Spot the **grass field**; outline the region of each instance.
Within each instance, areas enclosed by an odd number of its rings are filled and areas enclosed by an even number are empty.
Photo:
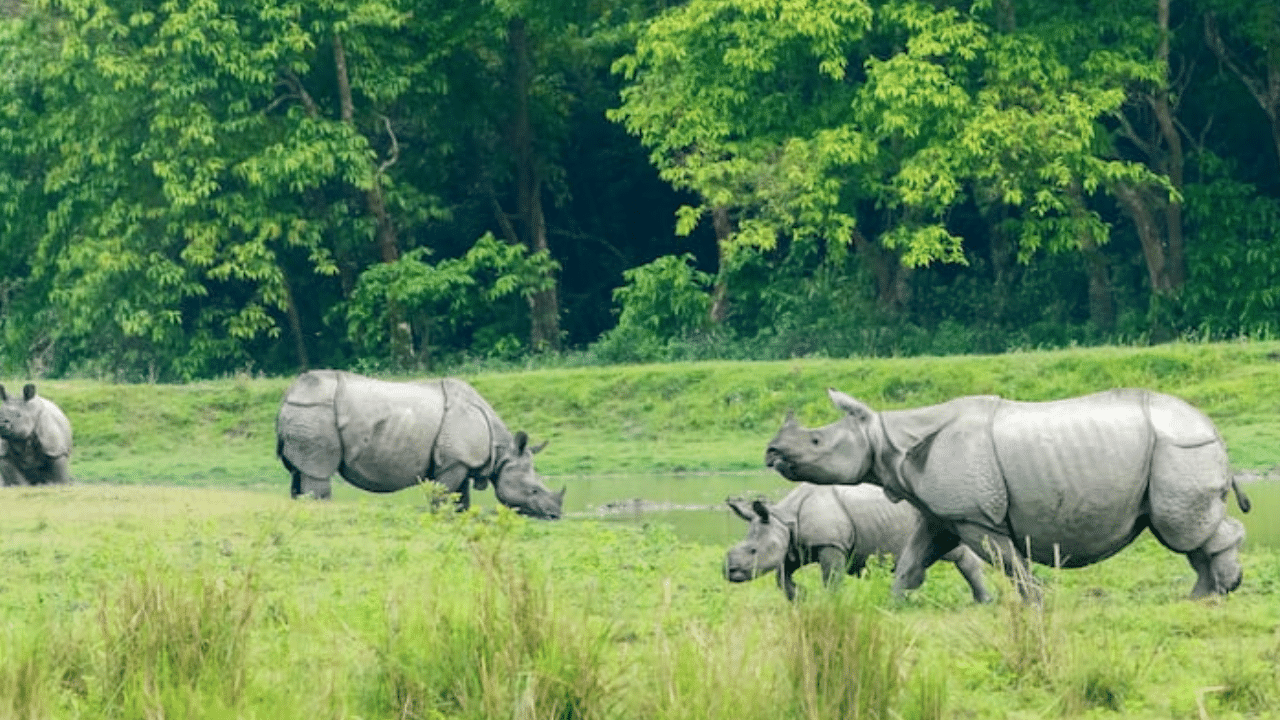
[[[1071,572],[1036,568],[1047,589],[1043,606],[1024,606],[999,576],[988,575],[1001,600],[973,607],[959,574],[941,565],[905,604],[889,601],[889,569],[880,566],[832,596],[819,589],[816,567],[797,575],[807,598],[791,606],[769,579],[732,586],[720,576],[724,547],[685,542],[663,523],[627,526],[585,519],[531,523],[505,512],[436,513],[422,490],[329,503],[287,501],[271,425],[287,379],[231,378],[183,386],[120,386],[88,381],[41,381],[40,390],[66,410],[77,430],[73,472],[85,482],[68,488],[9,488],[0,493],[0,718],[882,718],[1029,718],[1036,717],[1244,718],[1280,716],[1280,553],[1262,544],[1246,547],[1244,585],[1228,599],[1186,601],[1195,577],[1185,560],[1146,538],[1107,562]],[[834,384],[880,408],[913,406],[973,392],[1041,400],[1122,385],[1158,388],[1191,400],[1219,423],[1237,468],[1265,472],[1277,466],[1280,425],[1280,343],[1085,350],[975,358],[715,364],[535,371],[470,378],[512,427],[552,441],[538,468],[553,476],[755,469],[785,410],[795,408],[808,425],[835,418],[822,389]],[[1275,512],[1260,491],[1253,516]]]
[[[505,513],[436,514],[404,502],[296,503],[257,492],[140,486],[82,485],[6,491],[0,526],[0,718],[725,718],[1268,717],[1279,704],[1276,592],[1280,587],[1280,556],[1264,548],[1245,552],[1246,584],[1227,599],[1197,602],[1184,599],[1194,579],[1187,563],[1147,539],[1101,565],[1074,571],[1037,570],[1049,589],[1043,607],[1024,606],[1001,578],[988,575],[1001,601],[974,607],[957,572],[941,565],[904,605],[889,602],[889,569],[878,566],[831,597],[820,589],[814,567],[797,574],[807,598],[792,607],[768,579],[731,586],[718,573],[724,548],[682,542],[661,525],[635,529],[591,521],[530,522]]]

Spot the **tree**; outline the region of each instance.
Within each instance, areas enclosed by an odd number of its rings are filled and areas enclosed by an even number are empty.
[[[309,274],[356,276],[365,263],[359,238],[367,238],[382,262],[399,257],[397,231],[421,222],[433,212],[428,194],[394,182],[389,172],[400,154],[396,125],[411,126],[397,111],[426,103],[437,84],[438,64],[451,48],[405,44],[446,30],[461,15],[388,2],[315,4],[286,1],[262,6],[208,2],[159,8],[117,0],[55,0],[41,5],[25,31],[33,37],[51,37],[59,49],[34,71],[40,114],[20,127],[11,145],[21,156],[44,159],[43,200],[50,206],[32,268],[33,277],[50,284],[59,337],[83,358],[103,355],[114,368],[156,376],[192,377],[251,364],[256,341],[278,337],[282,317],[294,336],[298,364],[308,364],[294,288],[284,270],[298,258]],[[405,34],[407,20],[414,11],[434,19]],[[351,193],[363,198],[363,211],[349,201]]]
[[[703,204],[683,210],[677,228],[685,232],[714,208],[731,208],[738,220],[733,246],[771,250],[781,237],[812,238],[839,245],[853,242],[870,262],[887,305],[902,303],[900,263],[908,269],[939,261],[965,263],[962,239],[947,224],[954,209],[972,201],[1016,242],[1018,257],[1027,262],[1039,249],[1071,249],[1107,241],[1106,226],[1084,197],[1114,183],[1151,181],[1152,175],[1139,164],[1105,157],[1101,121],[1125,101],[1124,87],[1095,68],[1103,59],[1087,55],[1077,70],[1043,36],[1051,25],[1013,26],[1008,9],[977,2],[972,13],[951,7],[908,2],[854,3],[819,0],[805,3],[695,0],[665,12],[648,27],[633,53],[615,66],[631,81],[614,116],[645,142],[664,179],[699,193]]]

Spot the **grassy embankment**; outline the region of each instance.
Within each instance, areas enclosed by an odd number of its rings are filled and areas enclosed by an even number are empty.
[[[681,542],[662,526],[638,529],[584,521],[533,524],[505,514],[438,515],[373,496],[351,503],[299,503],[230,486],[278,483],[269,426],[285,380],[231,380],[176,388],[50,382],[45,393],[62,403],[77,424],[80,477],[211,487],[110,486],[6,490],[0,527],[0,719],[60,717],[624,718],[1081,717],[1266,717],[1280,707],[1279,553],[1258,547],[1245,552],[1246,584],[1225,601],[1185,601],[1194,577],[1184,560],[1147,539],[1104,563],[1076,571],[1039,571],[1048,588],[1044,607],[1025,607],[995,575],[1001,602],[974,608],[957,573],[941,565],[903,606],[888,602],[888,571],[880,567],[831,598],[817,591],[813,568],[800,574],[810,598],[791,607],[768,579],[733,587],[718,576],[723,549]],[[1218,345],[1140,350],[1096,350],[981,358],[697,365],[540,372],[473,378],[509,422],[555,441],[539,468],[551,474],[671,468],[756,468],[763,444],[790,405],[813,425],[835,417],[820,391],[831,383],[885,408],[921,404],[963,393],[990,392],[1026,399],[1062,396],[1115,385],[1153,386],[1187,397],[1218,420],[1239,467],[1271,468],[1280,394],[1275,345]]]
[[[510,427],[553,442],[537,460],[540,472],[554,475],[760,469],[764,445],[788,409],[794,408],[807,425],[820,425],[836,418],[823,389],[839,387],[881,410],[924,405],[961,395],[990,393],[1021,400],[1055,399],[1118,386],[1147,387],[1179,395],[1205,411],[1220,426],[1237,468],[1270,469],[1280,460],[1280,342],[1246,344],[1176,345],[1140,349],[1108,348],[973,357],[713,363],[529,371],[467,378],[485,395]],[[89,481],[279,487],[286,479],[274,453],[274,416],[289,379],[236,378],[183,385],[118,385],[89,381],[49,381],[38,384],[42,393],[58,402],[73,420],[77,445],[74,474]]]

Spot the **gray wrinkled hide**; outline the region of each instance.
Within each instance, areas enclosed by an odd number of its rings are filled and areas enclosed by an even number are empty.
[[[824,585],[835,586],[844,575],[860,575],[869,558],[876,556],[897,558],[908,540],[922,522],[921,514],[908,504],[890,502],[881,489],[874,486],[822,486],[803,483],[775,504],[729,500],[730,507],[750,524],[747,537],[726,553],[725,572],[729,581],[742,582],[775,571],[778,583],[790,599],[796,598],[796,587],[792,578],[795,571],[812,562],[821,563]],[[954,564],[970,586],[975,602],[990,601],[982,576],[982,561],[965,546],[957,546],[940,559]]]
[[[23,397],[10,397],[0,385],[0,478],[4,485],[26,485],[63,483],[70,482],[69,461],[73,446],[71,425],[68,419],[56,404],[38,395],[34,385],[29,384],[24,387]]]
[[[430,478],[461,495],[460,506],[467,506],[469,482],[483,490],[492,479],[500,501],[524,513],[542,517],[558,517],[563,494],[550,493],[536,476],[532,463],[532,452],[523,433],[512,434],[489,405],[471,386],[460,380],[446,379],[417,383],[386,382],[343,371],[319,370],[302,373],[286,391],[277,420],[278,454],[294,477],[293,494],[329,495],[328,479],[336,472],[353,485],[371,492],[395,492]]]
[[[991,396],[964,397],[931,407],[878,413],[845,394],[830,389],[831,399],[846,417],[821,429],[804,429],[790,415],[766,451],[766,463],[794,481],[880,485],[891,499],[905,499],[925,513],[926,525],[912,539],[899,561],[895,592],[917,587],[927,566],[960,541],[988,559],[1001,562],[1029,597],[1038,592],[1027,580],[1026,560],[1072,568],[1091,564],[1120,551],[1148,526],[1167,548],[1185,554],[1199,577],[1192,595],[1229,592],[1241,582],[1238,549],[1244,537],[1243,525],[1226,515],[1226,495],[1234,488],[1243,510],[1250,504],[1230,475],[1225,446],[1210,419],[1180,399],[1146,390],[1121,389],[1070,399],[1040,403],[1014,402]]]

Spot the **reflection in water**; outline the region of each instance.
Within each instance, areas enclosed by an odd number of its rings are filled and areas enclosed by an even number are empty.
[[[770,472],[736,474],[584,477],[564,479],[570,488],[565,509],[574,517],[597,517],[606,521],[632,524],[659,523],[671,526],[679,537],[692,542],[728,546],[742,539],[745,533],[745,524],[725,507],[724,500],[728,496],[751,497],[762,495],[775,500],[786,494],[795,485]],[[1280,549],[1280,481],[1268,480],[1247,483],[1244,487],[1254,506],[1249,514],[1241,514],[1232,497],[1228,501],[1230,512],[1245,524],[1247,536],[1244,548],[1261,547]],[[568,502],[575,494],[577,502]]]

